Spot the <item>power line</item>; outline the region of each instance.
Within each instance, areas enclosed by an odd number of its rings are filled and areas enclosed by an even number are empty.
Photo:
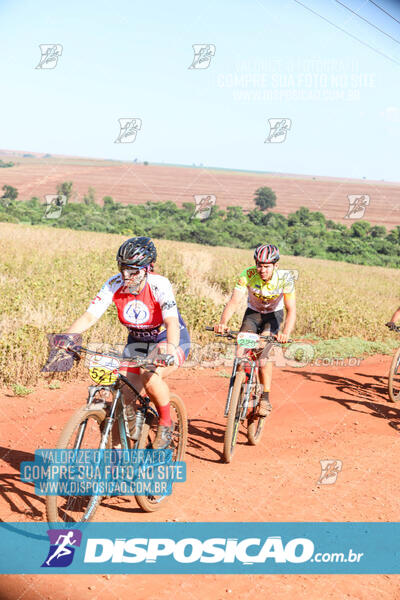
[[[336,2],[361,19],[394,41],[400,45],[400,41],[384,31],[375,25],[365,18],[363,17],[346,5],[339,0],[335,0]]]
[[[400,24],[400,21],[397,19],[387,11],[372,0],[368,0],[386,14],[398,23]]]
[[[400,67],[400,62],[388,55],[387,55],[374,47],[361,40],[357,37],[342,28],[321,15],[298,0],[293,1],[302,6],[328,23],[337,29],[354,39],[358,41],[358,42],[372,50],[378,54],[386,58]]]

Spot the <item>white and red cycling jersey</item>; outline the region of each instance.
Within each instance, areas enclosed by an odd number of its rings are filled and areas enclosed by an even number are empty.
[[[102,316],[112,302],[116,305],[119,321],[129,329],[132,340],[156,342],[166,338],[166,331],[163,319],[173,316],[178,318],[181,330],[187,328],[178,310],[171,283],[166,277],[152,273],[148,273],[144,288],[136,295],[131,293],[124,283],[121,274],[111,277],[102,287],[87,310],[98,319]]]

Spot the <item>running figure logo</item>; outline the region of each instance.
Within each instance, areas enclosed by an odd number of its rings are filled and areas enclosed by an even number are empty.
[[[216,47],[214,44],[193,44],[192,46],[194,53],[194,57],[192,63],[189,67],[189,69],[206,69],[209,67],[212,57],[215,55]]]
[[[325,485],[334,484],[336,481],[339,473],[342,469],[342,460],[320,460],[321,469],[321,473],[316,485]]]
[[[142,125],[142,120],[138,118],[122,118],[118,119],[120,127],[120,131],[118,136],[114,143],[132,143],[136,140],[137,132],[141,129]]]
[[[294,291],[294,287],[295,283],[298,279],[299,275],[298,270],[294,269],[280,269],[280,279],[283,285],[284,285],[285,293],[291,293]]]
[[[201,220],[205,220],[209,218],[212,208],[216,202],[216,196],[211,194],[209,195],[194,195],[195,203],[195,211],[191,218],[195,217]]]
[[[78,530],[61,529],[47,530],[50,543],[50,547],[47,558],[41,566],[42,567],[67,567],[72,563],[75,551],[75,548],[80,546],[82,538],[82,532]]]
[[[285,118],[279,119],[275,118],[273,119],[268,119],[270,130],[268,137],[265,139],[264,143],[283,143],[286,139],[287,133],[291,126],[291,119]]]
[[[64,195],[50,194],[45,195],[46,205],[45,213],[43,217],[47,219],[57,219],[61,216],[63,209],[67,202],[67,197]]]
[[[36,69],[54,69],[57,65],[58,59],[62,54],[63,46],[60,44],[40,44],[39,46],[41,53],[41,58],[38,65],[37,64]]]
[[[370,199],[369,195],[363,194],[365,195],[348,195],[349,205],[348,211],[344,218],[353,219],[359,219],[363,218],[367,207],[370,203]]]

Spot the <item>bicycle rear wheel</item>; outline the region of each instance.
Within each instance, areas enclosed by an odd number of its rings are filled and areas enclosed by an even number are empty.
[[[224,448],[223,453],[226,464],[227,463],[231,462],[235,449],[240,422],[240,415],[242,407],[242,385],[245,381],[245,375],[244,371],[237,371],[232,391],[226,429],[224,439]]]
[[[185,455],[188,431],[187,416],[186,408],[184,402],[176,395],[170,395],[170,402],[171,417],[174,427],[172,433],[171,443],[169,447],[173,451],[172,458],[173,462],[183,460]],[[138,449],[152,449],[157,432],[158,424],[158,414],[155,406],[152,402],[150,405],[154,412],[149,412],[137,445]],[[139,506],[146,512],[154,512],[167,502],[169,495],[137,495],[135,498]]]
[[[94,408],[84,406],[71,417],[71,418],[63,430],[57,444],[57,449],[97,449],[100,445],[102,434],[102,426],[106,417],[106,411],[102,408]],[[72,496],[54,495],[46,497],[46,513],[48,522],[87,522],[92,520],[97,509],[102,499],[102,496]]]
[[[392,361],[388,381],[388,390],[390,399],[392,402],[396,402],[400,400],[400,347],[395,354]]]

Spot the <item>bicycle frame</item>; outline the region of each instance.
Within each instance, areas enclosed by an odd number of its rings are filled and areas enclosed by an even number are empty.
[[[93,402],[95,394],[101,390],[105,390],[111,392],[113,396],[113,401],[111,405],[110,414],[105,418],[106,426],[102,435],[99,449],[104,450],[112,428],[115,422],[118,404],[121,402],[122,410],[117,416],[119,424],[119,430],[121,443],[125,448],[129,447],[127,437],[130,437],[125,405],[121,389],[121,382],[125,383],[132,391],[144,410],[145,419],[149,411],[157,417],[157,413],[149,406],[150,399],[141,395],[125,375],[116,370],[116,381],[112,384],[108,386],[103,385],[89,386],[89,392],[87,400],[87,406],[91,406]],[[99,353],[80,346],[65,348],[66,351],[74,355],[80,360],[81,356],[81,351],[91,355],[97,355]],[[75,447],[79,449],[87,424],[87,420],[81,424],[81,426],[75,442]],[[136,366],[146,366],[146,360],[135,357],[133,360]],[[122,357],[114,353],[107,354],[102,352],[100,356],[121,359]],[[102,408],[105,408],[106,402],[99,402]],[[138,438],[140,438],[140,432]]]
[[[119,373],[117,381],[112,386],[89,386],[89,392],[87,400],[87,406],[91,406],[94,400],[95,394],[102,390],[105,390],[112,393],[113,397],[109,414],[105,420],[106,425],[100,442],[99,450],[104,450],[112,428],[115,422],[116,418],[118,418],[119,433],[122,447],[127,448],[129,447],[128,439],[129,435],[129,429],[124,400],[121,388],[121,382],[125,383],[134,393],[141,406],[145,410],[145,417],[148,412],[155,413],[155,411],[149,406],[150,402],[150,398],[141,396],[136,389],[125,376]],[[81,442],[85,431],[87,422],[85,421],[82,425],[76,440],[76,447],[80,447]],[[97,402],[103,409],[106,405],[105,402]],[[118,414],[118,404],[121,404],[122,411]]]

